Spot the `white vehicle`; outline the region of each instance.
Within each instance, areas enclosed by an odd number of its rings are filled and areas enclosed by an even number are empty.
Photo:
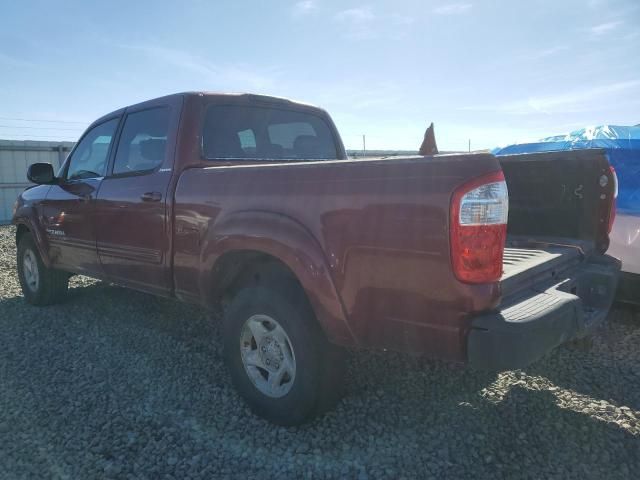
[[[618,212],[616,216],[612,230],[610,234],[610,246],[607,253],[622,260],[622,267],[617,296],[620,301],[636,304],[640,306],[640,214],[629,214],[625,212]]]

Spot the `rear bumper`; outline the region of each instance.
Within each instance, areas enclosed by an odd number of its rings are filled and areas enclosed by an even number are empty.
[[[621,263],[611,256],[603,256],[592,260],[571,271],[569,275],[552,285],[544,285],[533,287],[504,300],[498,311],[482,315],[473,319],[467,341],[467,358],[470,365],[476,368],[490,370],[504,370],[525,367],[564,342],[585,336],[604,321],[614,298]]]

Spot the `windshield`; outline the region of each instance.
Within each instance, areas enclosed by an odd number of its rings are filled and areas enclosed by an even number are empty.
[[[211,160],[222,159],[297,160],[308,159],[337,159],[337,149],[331,130],[323,119],[315,115],[303,112],[272,108],[236,105],[215,105],[208,108],[204,124],[203,141],[203,151],[206,158]]]

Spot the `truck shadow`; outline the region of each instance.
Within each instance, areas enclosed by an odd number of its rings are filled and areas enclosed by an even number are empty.
[[[633,445],[636,437],[613,424],[601,421],[592,416],[559,407],[556,397],[549,391],[530,389],[517,385],[512,387],[498,400],[490,400],[479,394],[449,389],[451,395],[443,394],[440,400],[423,401],[421,411],[403,409],[417,405],[399,395],[393,398],[393,406],[407,414],[397,416],[389,415],[378,417],[378,432],[372,440],[376,445],[396,444],[408,438],[414,440],[403,444],[403,454],[409,464],[420,464],[427,472],[437,477],[461,478],[469,470],[464,466],[473,465],[476,478],[519,478],[531,475],[544,477],[565,469],[577,471],[585,478],[602,478],[600,471],[605,471],[613,466],[627,465],[629,469],[638,462],[638,447]],[[362,423],[350,423],[357,435],[369,429]],[[358,442],[346,431],[341,431],[349,442]],[[611,445],[618,445],[618,449],[611,455]],[[628,477],[628,469],[622,471],[622,478]],[[433,383],[432,388],[442,388],[441,384]],[[615,478],[618,472],[612,471],[609,478]],[[411,459],[422,458],[422,464]]]
[[[607,324],[600,328],[586,344],[580,343],[574,344],[570,343],[557,349],[553,354],[525,369],[529,375],[545,377],[557,387],[578,392],[620,406],[627,406],[635,410],[640,410],[640,398],[635,387],[640,383],[640,311],[624,308],[616,308],[610,312]]]

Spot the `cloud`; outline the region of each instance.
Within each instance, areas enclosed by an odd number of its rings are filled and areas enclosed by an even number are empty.
[[[255,67],[241,64],[223,65],[217,65],[200,56],[182,50],[151,45],[141,44],[139,45],[116,45],[121,48],[140,53],[162,65],[171,65],[185,71],[200,75],[199,79],[201,83],[217,86],[214,88],[223,88],[263,90],[274,86],[280,73],[275,69],[269,69],[264,73],[257,73]]]
[[[624,22],[621,21],[611,21],[594,26],[589,29],[593,35],[599,36],[607,33],[619,26]]]
[[[552,47],[545,49],[540,50],[530,53],[524,57],[530,60],[534,60],[548,57],[568,50],[570,48],[565,45],[560,45]]]
[[[618,94],[625,93],[636,88],[640,88],[640,80],[631,80],[623,82],[619,82],[565,92],[561,94],[542,96],[533,96],[526,99],[500,104],[464,107],[460,110],[483,111],[499,112],[505,114],[520,115],[580,112],[590,111],[606,97],[609,101]]]
[[[375,38],[379,33],[372,27],[372,23],[377,19],[370,6],[363,6],[361,7],[348,9],[338,12],[333,18],[344,25],[345,36],[352,39],[361,40]]]
[[[472,4],[468,3],[454,3],[442,5],[433,9],[433,13],[440,15],[457,15],[469,13],[472,8]]]
[[[413,24],[416,20],[412,17],[407,15],[397,14],[397,13],[391,15],[391,20],[394,25],[401,26],[407,26]]]
[[[403,96],[403,92],[399,85],[393,82],[386,81],[382,82],[369,79],[353,79],[351,84],[342,83],[320,84],[309,86],[310,90],[319,92],[314,100],[317,103],[333,110],[343,109],[346,104],[353,111],[364,110],[374,108],[378,110],[383,109],[388,109],[393,110],[402,102]]]
[[[315,0],[302,0],[294,4],[292,10],[292,15],[295,17],[299,17],[306,16],[313,13],[319,9]]]
[[[36,66],[36,64],[32,62],[17,58],[0,52],[0,65],[4,65],[9,67],[24,68],[28,68]]]
[[[335,19],[342,22],[360,24],[360,25],[368,23],[374,20],[375,16],[370,7],[365,5],[364,7],[354,8],[344,10],[339,12],[335,15]]]

